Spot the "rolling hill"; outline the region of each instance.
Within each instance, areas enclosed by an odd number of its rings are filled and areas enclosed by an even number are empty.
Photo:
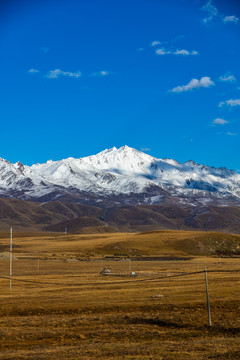
[[[176,230],[210,230],[236,233],[240,233],[240,208],[236,206],[205,206],[199,207],[167,204],[157,205],[121,206],[109,208],[66,202],[57,201],[44,203],[25,201],[17,199],[6,199],[2,198],[0,201],[0,230],[7,230],[12,226],[15,230],[34,231],[64,232],[66,227],[69,233],[114,232],[121,231],[128,232],[169,229]]]

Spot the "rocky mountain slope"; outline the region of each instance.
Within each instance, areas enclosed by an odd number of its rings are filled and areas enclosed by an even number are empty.
[[[114,148],[105,150],[96,155],[78,159],[70,158],[58,161],[49,161],[44,164],[36,164],[28,167],[19,162],[15,164],[0,158],[0,197],[16,198],[42,202],[55,200],[70,201],[74,202],[107,206],[120,205],[155,204],[173,203],[182,204],[207,204],[212,203],[221,205],[240,204],[240,175],[234,171],[223,168],[215,168],[197,164],[192,161],[181,163],[171,159],[158,159],[135,149],[124,146],[118,149]]]

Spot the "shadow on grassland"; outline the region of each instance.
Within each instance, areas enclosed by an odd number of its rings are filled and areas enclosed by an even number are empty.
[[[209,335],[216,335],[239,336],[240,332],[240,327],[233,327],[223,326],[218,324],[214,324],[210,327],[206,325],[201,326],[189,323],[176,322],[169,320],[155,319],[139,318],[135,318],[131,320],[130,321],[131,324],[148,325],[155,325],[155,326],[167,328],[172,329],[189,329],[200,331]]]

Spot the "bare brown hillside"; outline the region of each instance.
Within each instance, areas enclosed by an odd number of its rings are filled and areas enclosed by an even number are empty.
[[[189,206],[182,206],[170,204],[108,207],[107,208],[68,202],[62,202],[58,201],[43,203],[4,198],[0,200],[0,230],[8,230],[11,226],[18,230],[60,232],[64,232],[66,227],[69,233],[96,233],[124,231],[128,232],[158,230],[170,229],[175,230],[194,230],[219,231],[235,233],[240,233],[240,207],[236,206],[201,206],[197,207]]]

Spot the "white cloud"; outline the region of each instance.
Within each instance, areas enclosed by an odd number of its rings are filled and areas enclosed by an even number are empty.
[[[224,101],[219,103],[219,107],[221,107],[225,105],[231,106],[232,107],[236,106],[240,106],[240,99],[229,99],[231,100]]]
[[[187,50],[183,49],[181,50],[177,50],[173,53],[176,55],[190,55],[190,52]]]
[[[219,14],[219,12],[216,6],[213,4],[213,0],[207,0],[205,4],[201,9],[207,13],[207,17],[206,17],[203,19],[202,20],[203,23],[207,25],[208,24],[213,20],[216,18],[220,19],[223,23],[227,24],[228,23],[233,23],[238,24],[240,19],[236,16],[234,15],[228,16],[222,15],[224,14]]]
[[[233,23],[237,24],[239,22],[239,18],[234,15],[230,16],[226,16],[223,18],[223,22],[226,23]]]
[[[185,49],[180,49],[182,50],[177,50],[171,54],[178,55],[183,55],[187,56],[192,55],[196,55],[200,54],[198,52],[194,50],[195,51],[189,51]]]
[[[227,132],[226,134],[230,136],[237,136],[237,133]]]
[[[37,69],[32,68],[28,70],[28,73],[34,74],[39,73],[39,70]]]
[[[223,82],[235,82],[236,80],[235,76],[231,74],[226,74],[224,75],[219,77],[219,80]]]
[[[100,76],[106,76],[110,74],[110,73],[111,72],[107,71],[103,70],[105,71],[100,71]]]
[[[212,123],[214,125],[224,125],[230,122],[221,118],[217,118],[213,120]]]
[[[110,75],[110,71],[103,70],[103,71],[96,72],[91,74],[91,76],[103,77],[106,76]]]
[[[153,47],[157,46],[161,44],[162,43],[158,41],[154,41],[149,45],[152,47]]]
[[[218,14],[218,9],[213,4],[212,0],[208,0],[205,5],[201,8],[202,10],[207,12],[208,16],[202,20],[203,22],[203,23],[207,24],[211,22]]]
[[[194,51],[189,51],[185,49],[178,50],[172,51],[167,50],[164,48],[159,48],[161,49],[157,49],[156,52],[157,55],[181,55],[185,56],[198,55],[199,53],[197,51],[193,50]]]
[[[192,53],[189,55],[198,55],[199,53],[200,52],[194,50],[190,52]]]
[[[63,71],[59,69],[57,69],[49,71],[47,75],[45,76],[50,79],[55,79],[61,77],[59,76],[64,76],[78,78],[82,76],[81,72],[79,71],[75,72]]]
[[[157,56],[158,55],[164,55],[171,54],[171,51],[167,51],[166,49],[162,48],[158,49],[156,51]]]
[[[187,85],[179,86],[176,87],[171,90],[171,92],[181,93],[182,92],[191,91],[191,90],[203,87],[203,88],[207,88],[211,86],[215,85],[215,84],[211,79],[210,77],[202,77],[200,80],[196,79],[192,79]]]
[[[141,47],[135,50],[139,51],[143,51],[145,49]]]

